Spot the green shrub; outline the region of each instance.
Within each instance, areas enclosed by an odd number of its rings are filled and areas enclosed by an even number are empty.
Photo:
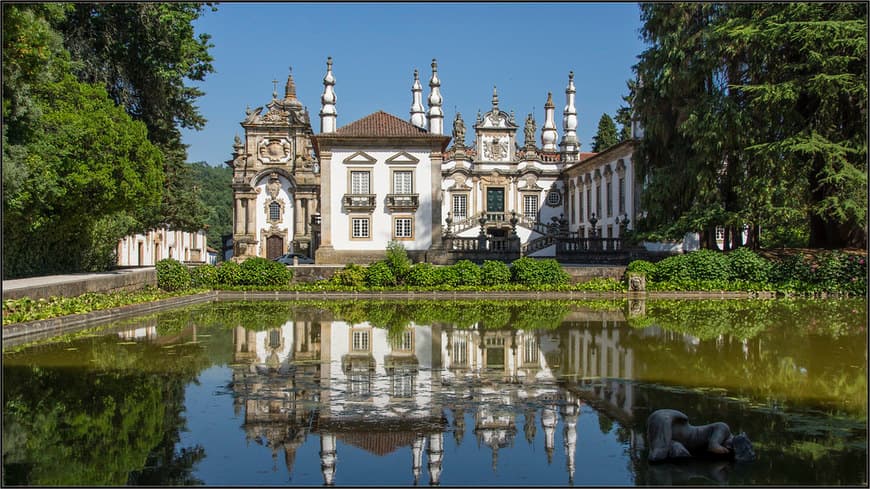
[[[416,263],[411,267],[407,276],[406,283],[413,286],[430,287],[440,284],[441,277],[436,267],[428,263]]]
[[[199,266],[195,267],[190,270],[191,282],[193,287],[200,288],[211,288],[218,284],[217,271],[217,266],[209,264]]]
[[[743,280],[751,282],[765,282],[769,279],[772,265],[769,261],[750,250],[742,247],[732,251],[726,255],[729,261],[731,269],[730,279],[735,280]]]
[[[352,263],[347,263],[344,268],[336,272],[330,280],[332,284],[354,287],[363,287],[366,282],[366,267]]]
[[[732,275],[730,262],[726,255],[720,252],[712,250],[702,249],[685,255],[688,265],[690,275],[693,280],[728,280]]]
[[[240,264],[240,280],[239,285],[263,286],[280,285],[288,285],[292,278],[292,271],[285,265],[278,262],[259,257],[250,257]]]
[[[240,265],[234,261],[225,261],[216,267],[217,283],[223,286],[230,286],[241,285],[242,275]]]
[[[689,269],[688,261],[685,255],[675,255],[664,259],[656,263],[651,278],[656,282],[676,282],[689,280],[691,276]]]
[[[656,264],[645,260],[634,260],[627,266],[626,272],[643,273],[650,281],[655,272],[656,268]]]
[[[365,284],[371,287],[384,287],[396,285],[396,278],[388,264],[384,261],[379,261],[368,266],[365,275]]]
[[[529,286],[552,285],[566,284],[569,278],[568,274],[564,271],[559,263],[554,259],[539,259],[523,257],[514,261],[511,265],[512,280],[516,283]]]
[[[458,283],[455,285],[462,286],[479,286],[481,283],[481,271],[479,266],[468,260],[461,260],[452,266],[456,271]]]
[[[486,260],[482,265],[481,270],[481,281],[482,285],[496,285],[509,284],[511,280],[511,271],[509,266],[503,262],[499,261]]]
[[[184,290],[190,288],[191,284],[191,277],[187,267],[178,261],[170,258],[166,258],[157,262],[155,266],[156,270],[158,287],[164,290],[169,291]]]
[[[411,269],[411,262],[404,247],[400,242],[392,241],[387,245],[385,261],[390,268],[398,284],[404,284]]]
[[[462,285],[458,270],[453,266],[443,266],[436,269],[438,277],[438,284],[447,285],[454,287],[460,286]]]

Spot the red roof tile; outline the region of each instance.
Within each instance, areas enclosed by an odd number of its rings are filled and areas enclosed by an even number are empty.
[[[425,137],[429,136],[443,138],[442,135],[431,134],[426,130],[415,126],[395,116],[383,111],[378,111],[342,127],[337,129],[334,134],[337,136],[354,137],[394,137],[398,136]]]
[[[578,161],[582,161],[598,154],[597,152],[580,152],[579,155]]]

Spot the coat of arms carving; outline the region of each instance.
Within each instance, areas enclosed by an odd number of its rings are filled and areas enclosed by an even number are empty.
[[[484,157],[491,161],[499,161],[508,158],[508,142],[497,137],[494,137],[484,142]]]

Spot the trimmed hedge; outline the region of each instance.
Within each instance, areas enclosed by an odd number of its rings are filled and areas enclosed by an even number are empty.
[[[481,284],[490,286],[497,285],[507,284],[511,282],[511,271],[508,265],[500,261],[485,260],[481,267]]]
[[[559,263],[554,259],[538,259],[526,257],[522,257],[514,261],[511,266],[512,278],[513,282],[529,286],[556,285],[566,284],[569,278],[568,274],[564,271]]]
[[[191,287],[191,276],[187,267],[178,261],[170,258],[166,258],[158,261],[155,265],[158,287],[166,291],[175,291],[187,289]]]

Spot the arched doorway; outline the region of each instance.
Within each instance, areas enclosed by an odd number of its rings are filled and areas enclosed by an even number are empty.
[[[272,260],[279,257],[284,254],[284,239],[280,236],[273,235],[268,237],[266,241],[267,255],[267,259]]]

